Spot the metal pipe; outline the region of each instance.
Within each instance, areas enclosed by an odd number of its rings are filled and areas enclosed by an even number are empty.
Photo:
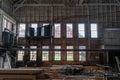
[[[104,6],[108,5],[108,6],[112,5],[119,6],[119,4],[115,3],[91,3],[87,4],[86,3],[82,4],[74,4],[74,6],[97,6],[101,5],[103,6],[106,5]],[[14,7],[18,7],[18,6],[22,7],[27,6],[67,6],[64,4],[51,4],[53,5],[49,4],[15,4]]]
[[[24,48],[0,48],[0,50],[6,50],[7,51],[14,50],[12,51],[16,50],[14,51],[19,50],[17,51],[22,50],[20,51],[24,50],[22,51],[26,50],[30,50],[28,51],[32,50],[32,51],[36,50],[49,51],[106,51],[115,50],[119,50],[120,51],[119,49],[47,49],[35,48],[37,49],[26,48],[22,49]]]

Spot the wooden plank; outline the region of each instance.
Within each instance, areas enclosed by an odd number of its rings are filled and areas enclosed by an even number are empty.
[[[30,75],[0,75],[0,80],[36,80],[36,76]]]
[[[14,69],[0,69],[0,75],[5,74],[27,74],[31,75],[39,73],[41,71],[43,71],[43,69],[39,69],[29,68],[18,68]]]

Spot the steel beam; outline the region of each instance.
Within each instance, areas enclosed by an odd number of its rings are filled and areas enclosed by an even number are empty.
[[[21,7],[22,7],[22,6],[26,0],[24,0],[19,4],[21,5],[16,6],[15,10],[13,11],[15,11]],[[15,6],[14,5],[14,7],[15,7]]]
[[[35,51],[39,50],[46,51],[104,51],[102,52],[107,51],[112,51],[110,50],[120,51],[119,49],[44,49],[38,48],[34,49],[28,48],[0,48],[0,51],[20,51],[18,50],[25,51],[23,50],[30,51]]]
[[[18,0],[13,4],[18,4],[22,2],[24,0]]]
[[[85,0],[79,0],[79,4],[82,4],[84,1]]]
[[[91,3],[87,4],[85,3],[83,4],[72,4],[75,6],[110,6],[114,5],[115,6],[119,6],[119,4],[115,3]],[[66,5],[64,4],[16,4],[14,5],[15,7],[22,6],[20,7],[29,6],[61,6],[61,7]]]
[[[118,0],[116,0],[119,5],[120,3],[120,1]]]
[[[40,0],[35,0],[33,1],[39,4],[40,2]]]

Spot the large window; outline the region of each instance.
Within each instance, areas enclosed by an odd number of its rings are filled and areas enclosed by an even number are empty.
[[[19,61],[23,61],[23,57],[25,53],[25,51],[24,50],[20,50],[18,51],[17,60]],[[24,46],[21,47],[24,49]]]
[[[73,51],[67,51],[67,61],[73,61]],[[73,49],[73,46],[67,46],[67,50],[72,49]]]
[[[98,28],[97,24],[92,24],[90,25],[91,29],[91,38],[98,38],[98,29],[96,28]]]
[[[81,38],[85,38],[85,24],[78,24],[78,37]]]
[[[45,50],[43,50],[42,53],[42,61],[49,61],[49,51]],[[49,49],[49,46],[42,46],[42,49]]]
[[[57,38],[61,38],[61,24],[54,24],[54,37]]]
[[[17,36],[21,37],[25,37],[26,24],[19,24],[19,33],[18,31],[19,35]]]
[[[49,23],[43,23],[43,26],[49,25]]]
[[[32,61],[36,61],[37,57],[36,58],[37,52],[37,50],[30,50],[30,60]],[[30,49],[37,49],[37,46],[30,46]]]
[[[6,27],[7,29],[7,21],[4,17],[3,19],[3,31]]]
[[[3,31],[5,28],[11,31],[12,29],[12,23],[10,21],[5,18],[3,18]]]
[[[37,30],[38,24],[31,24],[31,27],[34,28],[34,36],[37,36]]]
[[[66,37],[69,38],[73,38],[73,24],[66,24]]]
[[[41,35],[44,36],[44,27],[42,27],[42,29]],[[45,26],[50,24],[48,23],[43,23],[44,24],[41,26]]]
[[[8,21],[7,25],[7,29],[11,31],[12,31],[12,23]]]
[[[86,51],[79,51],[79,61],[86,61]],[[79,49],[86,49],[86,46],[79,46]]]
[[[55,59],[54,57],[55,61],[60,61],[61,59],[61,51],[55,51]],[[57,49],[61,49],[61,46],[56,46],[53,48]]]

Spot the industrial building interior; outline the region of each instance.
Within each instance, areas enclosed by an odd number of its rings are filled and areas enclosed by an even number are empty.
[[[0,0],[0,80],[120,80],[120,0]]]

